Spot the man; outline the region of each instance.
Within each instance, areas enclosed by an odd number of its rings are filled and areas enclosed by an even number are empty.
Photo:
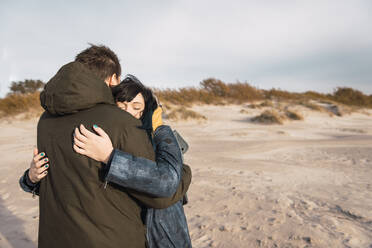
[[[40,97],[42,106],[46,110],[42,115],[38,124],[38,145],[39,151],[45,151],[50,161],[49,175],[41,181],[39,190],[40,200],[39,247],[116,247],[145,247],[146,239],[145,228],[141,219],[142,205],[154,208],[165,208],[173,204],[180,198],[181,190],[176,190],[179,195],[166,198],[157,198],[112,184],[103,188],[104,170],[98,169],[101,165],[97,162],[74,152],[72,146],[74,128],[83,123],[87,128],[97,124],[108,133],[113,143],[114,147],[136,156],[154,160],[154,151],[146,133],[143,129],[138,128],[141,122],[115,106],[110,87],[118,84],[120,80],[121,68],[116,55],[109,48],[102,46],[92,46],[77,55],[75,61],[62,67],[46,86]]]

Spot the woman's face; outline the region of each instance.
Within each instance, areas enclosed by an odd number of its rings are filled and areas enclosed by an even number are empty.
[[[129,113],[133,116],[138,119],[140,119],[143,113],[145,107],[145,103],[143,95],[140,93],[138,93],[133,99],[132,101],[128,102],[127,101],[123,102],[116,102],[117,106],[123,110],[127,111]]]

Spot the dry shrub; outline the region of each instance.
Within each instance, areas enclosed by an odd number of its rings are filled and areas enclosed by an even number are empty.
[[[308,91],[302,94],[302,95],[304,99],[321,100],[326,100],[331,98],[332,96],[329,94],[324,94],[313,91]]]
[[[259,105],[257,104],[251,103],[253,104],[246,105],[245,107],[253,109],[255,109],[259,108]]]
[[[249,114],[250,112],[249,111],[245,109],[241,109],[239,112],[243,114]]]
[[[229,102],[236,103],[243,103],[249,101],[251,101],[260,100],[264,98],[262,91],[257,89],[258,88],[253,87],[247,83],[238,82],[233,84],[228,84],[227,86],[229,90],[228,94],[226,96],[228,100],[229,98]]]
[[[201,87],[209,93],[215,96],[220,97],[226,97],[230,94],[230,90],[228,86],[223,82],[220,80],[212,78],[209,78],[204,80],[200,83]]]
[[[301,114],[296,112],[297,111],[290,110],[286,110],[285,113],[286,117],[291,120],[302,120],[304,119],[302,115]]]
[[[194,111],[182,106],[172,110],[166,117],[171,120],[176,120],[174,121],[181,120],[204,120],[208,119],[204,116]]]
[[[204,90],[191,87],[186,88],[176,89],[167,89],[163,90],[155,89],[154,90],[155,95],[159,98],[160,102],[164,102],[165,101],[175,105],[180,105],[188,107],[195,103],[216,104],[220,103],[224,100],[222,98],[213,96]]]
[[[272,101],[265,100],[265,101],[259,104],[252,103],[252,104],[247,105],[248,108],[255,109],[265,107],[274,107],[274,105]]]
[[[308,91],[304,93],[295,93],[282,90],[278,89],[272,89],[264,92],[264,94],[267,99],[284,100],[296,100],[303,101],[316,100],[325,103],[331,104],[335,102],[341,103],[350,106],[354,106],[372,108],[372,95],[366,95],[359,91],[351,88],[343,87],[339,87],[331,94],[324,94],[312,91]],[[315,111],[319,109],[314,108]]]
[[[256,122],[264,124],[283,124],[283,118],[277,111],[273,110],[267,110],[265,111],[259,115],[253,118],[252,119],[253,122]]]
[[[358,108],[365,107],[372,108],[372,95],[366,95],[359,91],[351,88],[338,88],[331,94],[324,94],[312,91],[308,91],[304,93],[295,93],[286,91],[279,89],[261,90],[245,82],[227,83],[213,78],[209,78],[202,81],[199,87],[189,87],[177,89],[168,89],[162,90],[154,88],[154,92],[162,103],[166,103],[166,109],[170,110],[174,110],[174,105],[190,107],[194,104],[204,104],[223,105],[232,103],[239,104],[248,102],[266,100],[262,103],[248,105],[249,108],[257,108],[268,107],[282,109],[279,102],[287,102],[298,103],[312,110],[321,111],[327,110],[331,114],[342,116],[345,112],[350,113]],[[38,89],[44,84],[39,80],[24,80],[26,81],[14,82],[11,89],[15,94],[10,94],[5,98],[0,100],[0,117],[17,115],[28,111],[41,112]],[[310,100],[315,100],[320,103],[325,103],[331,107],[324,107],[311,103]],[[38,91],[33,93],[26,93],[34,90]],[[342,109],[337,105],[342,104]],[[345,105],[351,107],[346,109]]]
[[[39,98],[40,93],[38,92],[34,92],[36,93],[24,94],[12,94],[3,99],[0,99],[0,117],[14,116],[15,115],[26,112],[30,111],[33,112],[41,113],[42,109],[40,105],[40,96]]]
[[[262,91],[252,86],[247,83],[238,82],[230,84],[225,83],[220,80],[212,78],[204,80],[200,83],[200,88],[190,87],[178,89],[166,89],[164,90],[154,89],[154,92],[161,101],[166,101],[176,105],[190,106],[195,103],[200,104],[205,104],[224,105],[227,103],[239,103],[265,99]]]
[[[265,101],[260,104],[259,106],[262,107],[274,107],[274,105],[272,101],[265,100]]]
[[[290,100],[301,99],[302,95],[298,93],[294,93],[278,89],[273,88],[273,89],[266,91],[265,92],[265,96],[267,99],[276,100]]]
[[[287,106],[279,111],[274,110],[267,110],[263,112],[259,115],[253,118],[252,117],[252,121],[265,124],[283,124],[283,123],[286,119],[293,120],[304,120],[304,117],[299,113],[293,110],[288,110]]]
[[[13,81],[10,87],[11,94],[23,94],[34,93],[41,90],[45,85],[45,83],[40,80],[39,80],[25,79],[27,80],[15,82]]]
[[[297,103],[305,107],[315,111],[323,112],[324,110],[324,108],[323,107],[316,104],[312,103],[308,101],[300,101]]]
[[[161,102],[161,106],[164,111],[167,111],[172,110],[173,107],[174,106],[167,102],[162,101],[164,102]]]
[[[368,96],[357,90],[351,88],[343,87],[344,88],[340,87],[334,91],[333,95],[333,99],[338,102],[348,105],[363,107],[372,107],[372,95]]]

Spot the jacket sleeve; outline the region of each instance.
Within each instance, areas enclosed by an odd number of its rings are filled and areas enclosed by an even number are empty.
[[[26,192],[31,193],[34,195],[39,195],[39,189],[40,183],[32,183],[28,175],[29,169],[27,169],[21,177],[19,181],[20,187]]]
[[[182,154],[175,136],[169,126],[164,125],[157,128],[154,134],[154,144],[156,147],[156,162],[145,158],[137,157],[125,152],[115,149],[107,166],[107,173],[105,179],[106,182],[111,182],[119,185],[123,187],[131,189],[157,197],[170,197],[175,193],[180,182],[182,165]]]
[[[184,164],[182,168],[182,178],[176,192],[170,197],[160,197],[156,198],[147,196],[142,193],[139,193],[132,190],[128,190],[128,194],[129,193],[135,198],[139,201],[146,206],[150,208],[160,209],[164,209],[169,207],[173,205],[179,201],[183,199],[187,192],[191,183],[192,175],[191,169],[188,165]]]

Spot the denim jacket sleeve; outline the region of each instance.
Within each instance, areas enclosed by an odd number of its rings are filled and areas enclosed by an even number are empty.
[[[156,162],[143,158],[134,156],[128,153],[115,149],[107,166],[108,170],[104,181],[115,183],[126,188],[132,189],[136,191],[145,193],[157,197],[170,197],[175,193],[180,182],[181,176],[182,164],[183,164],[181,151],[175,136],[169,126],[162,125],[155,130],[154,137],[154,144],[156,147]]]
[[[39,195],[39,189],[40,183],[32,183],[30,179],[29,178],[28,173],[29,169],[27,169],[21,177],[19,181],[20,187],[26,192],[31,193],[34,195]]]
[[[175,204],[183,199],[187,192],[191,183],[192,175],[191,169],[188,165],[184,164],[182,168],[182,178],[178,187],[176,191],[172,196],[168,197],[149,197],[145,194],[136,192],[133,190],[128,189],[127,191],[135,198],[140,202],[146,206],[150,208],[159,209],[164,209],[169,207]]]

